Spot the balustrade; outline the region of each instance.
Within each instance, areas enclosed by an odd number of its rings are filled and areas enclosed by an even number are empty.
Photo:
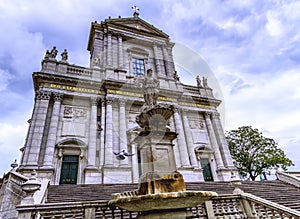
[[[71,74],[80,76],[84,76],[91,77],[92,75],[92,70],[90,69],[74,66],[69,66],[68,65],[66,74]]]
[[[238,195],[222,195],[193,208],[189,208],[186,210],[191,212],[190,218],[207,219],[213,218],[216,219],[239,219],[248,218],[257,219],[262,218],[295,219],[300,218],[300,212],[247,193],[245,193]],[[88,202],[49,203],[30,206],[18,206],[17,209],[19,212],[19,218],[24,218],[24,215],[28,215],[28,212],[31,212],[31,217],[45,219],[56,219],[61,218],[78,219],[87,218],[91,219],[98,218],[136,218],[139,212],[130,212],[111,206],[109,206],[107,201],[91,201]]]

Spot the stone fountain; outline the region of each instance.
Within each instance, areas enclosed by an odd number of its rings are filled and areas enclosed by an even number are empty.
[[[185,183],[182,175],[176,169],[176,167],[172,141],[177,138],[177,133],[170,131],[168,126],[169,120],[174,115],[174,109],[173,105],[157,104],[159,81],[152,77],[152,70],[149,69],[142,82],[142,86],[144,93],[145,104],[142,108],[142,112],[137,116],[136,121],[140,126],[142,130],[134,140],[137,144],[139,148],[141,157],[141,170],[142,174],[140,178],[137,190],[121,193],[114,194],[114,198],[108,204],[130,211],[141,212],[137,218],[141,219],[166,218],[187,218],[189,214],[186,209],[197,205],[217,196],[218,193],[206,191],[186,191]]]

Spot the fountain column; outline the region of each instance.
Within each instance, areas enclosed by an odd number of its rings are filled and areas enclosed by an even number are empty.
[[[138,219],[156,219],[154,218],[167,219],[171,218],[184,219],[191,216],[191,212],[187,209],[203,203],[208,200],[218,195],[214,192],[190,191],[186,191],[185,184],[183,177],[176,169],[173,147],[173,140],[177,137],[177,133],[170,131],[168,124],[170,119],[174,114],[174,106],[165,104],[157,104],[158,93],[158,89],[159,84],[157,79],[152,78],[152,71],[148,69],[143,88],[144,92],[145,104],[142,108],[142,112],[136,117],[136,121],[142,129],[133,142],[137,144],[140,151],[142,171],[142,176],[140,177],[137,191],[114,194],[114,199],[109,202],[110,205],[117,206],[122,209],[139,212]]]

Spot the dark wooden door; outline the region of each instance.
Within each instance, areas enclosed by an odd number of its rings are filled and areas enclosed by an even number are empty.
[[[206,158],[202,158],[200,161],[203,172],[203,176],[205,181],[213,181],[213,178],[211,169],[209,161],[210,160]]]
[[[70,155],[64,155],[63,158],[61,172],[60,180],[60,184],[75,184],[77,183],[78,167],[78,156]]]

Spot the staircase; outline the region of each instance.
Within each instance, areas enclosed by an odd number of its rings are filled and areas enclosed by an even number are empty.
[[[275,181],[243,181],[239,187],[245,193],[237,194],[233,194],[233,188],[229,182],[200,182],[186,183],[187,190],[201,190],[218,192],[219,196],[194,208],[187,209],[190,213],[190,218],[208,219],[213,218],[281,218],[300,218],[300,197],[299,188],[277,180]],[[32,216],[45,219],[64,218],[73,218],[77,219],[82,218],[136,218],[139,212],[128,212],[112,206],[108,206],[108,201],[112,198],[111,194],[126,191],[131,191],[137,189],[137,184],[109,184],[101,185],[92,184],[88,185],[69,185],[49,186],[46,203],[32,206],[19,206],[18,210],[21,216],[23,212],[32,211]]]

